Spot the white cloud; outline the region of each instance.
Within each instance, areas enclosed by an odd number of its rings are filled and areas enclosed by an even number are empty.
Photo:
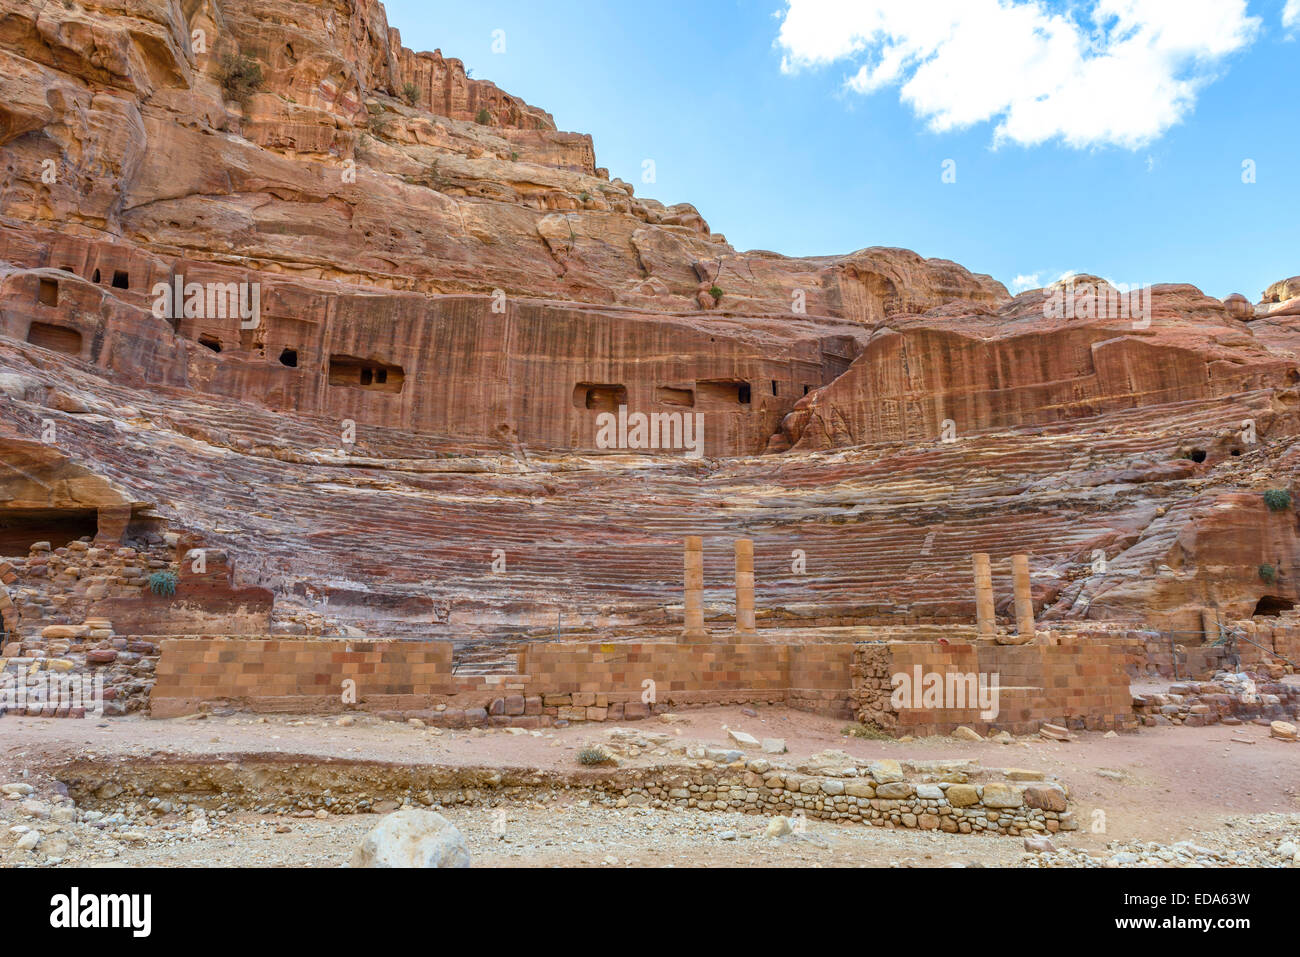
[[[1287,0],[1282,16],[1282,22],[1283,26],[1289,29],[1294,28],[1300,28],[1300,0]]]
[[[1201,88],[1213,80],[1225,57],[1250,45],[1260,28],[1260,19],[1248,15],[1244,0],[1082,0],[1073,14],[1053,12],[1043,0],[787,0],[777,44],[784,49],[783,69],[789,72],[847,61],[858,68],[845,85],[863,95],[897,85],[902,99],[938,133],[996,121],[995,141],[1034,145],[1059,139],[1076,148],[1113,144],[1134,150],[1155,139],[1190,113]],[[1300,19],[1300,0],[1288,0],[1287,14]]]
[[[1012,282],[1011,290],[1015,295],[1028,290],[1041,288],[1041,284],[1039,281],[1039,273],[1017,275]]]

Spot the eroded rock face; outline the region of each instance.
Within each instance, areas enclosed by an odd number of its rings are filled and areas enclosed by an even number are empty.
[[[466,72],[459,60],[406,49],[374,0],[288,5],[261,0],[77,5],[0,0],[0,462],[0,509],[91,510],[114,537],[162,525],[231,557],[227,580],[186,582],[200,613],[175,616],[172,602],[111,607],[121,627],[256,632],[451,638],[483,646],[556,628],[675,635],[683,537],[705,534],[710,588],[729,580],[731,539],[754,538],[762,624],[963,624],[973,617],[969,553],[1033,553],[1035,610],[1050,619],[1117,618],[1191,629],[1210,602],[1235,615],[1297,601],[1295,515],[1262,505],[1265,490],[1295,489],[1300,409],[1300,279],[1275,283],[1259,305],[1210,299],[1188,285],[1154,289],[1149,325],[1092,313],[1049,317],[1041,290],[1014,298],[993,278],[896,248],[804,259],[733,248],[692,204],[660,204],[599,167],[590,136],[558,130],[549,114]],[[665,449],[598,448],[598,417],[625,407],[631,413],[703,416],[703,460]],[[262,80],[242,92],[222,80],[237,56],[257,65]],[[201,290],[198,307],[158,310],[158,291],[179,286]],[[256,322],[208,294],[257,289]],[[710,616],[729,613],[722,590],[710,596]],[[793,550],[806,552],[807,572],[792,570]]]
[[[1294,354],[1269,350],[1219,302],[1188,286],[1163,286],[1153,289],[1151,314],[1144,317],[1048,318],[1043,292],[1028,293],[983,316],[945,308],[917,317],[902,317],[877,329],[849,372],[801,403],[783,425],[777,445],[811,450],[881,442],[956,440],[974,432],[1068,421],[1129,409],[1214,398],[1265,388],[1287,389],[1300,381],[1300,366]]]

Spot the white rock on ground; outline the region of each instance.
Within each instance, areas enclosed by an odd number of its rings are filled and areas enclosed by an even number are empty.
[[[749,749],[758,749],[761,743],[751,735],[743,731],[729,730],[729,735],[733,742],[742,748]]]
[[[792,829],[787,819],[783,816],[776,816],[771,819],[768,824],[766,830],[766,836],[769,838],[779,838],[791,833]]]
[[[463,837],[460,832],[438,813],[418,810],[402,810],[386,816],[367,834],[354,854],[349,866],[353,868],[398,868],[415,869],[438,868],[469,868],[470,856]]]

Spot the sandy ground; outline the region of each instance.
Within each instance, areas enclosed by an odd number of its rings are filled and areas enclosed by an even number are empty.
[[[830,747],[862,759],[976,759],[987,767],[1013,767],[1044,771],[1068,784],[1081,831],[1056,837],[1057,844],[1105,857],[1108,842],[1173,842],[1245,839],[1244,819],[1258,817],[1263,841],[1300,826],[1300,747],[1270,738],[1266,727],[1159,728],[1111,737],[1085,732],[1068,744],[1025,738],[1008,745],[933,738],[904,743],[846,738],[843,723],[781,708],[759,708],[752,717],[737,707],[683,712],[681,724],[652,721],[627,725],[672,733],[686,740],[724,744],[728,727],[786,740],[790,753],[779,760],[791,764]],[[520,800],[501,812],[489,807],[451,807],[442,811],[466,836],[476,866],[1005,866],[1026,862],[1020,838],[918,832],[809,821],[806,837],[782,842],[764,839],[765,817],[639,808],[616,810],[593,806],[573,793],[548,802]],[[491,731],[438,732],[361,717],[352,727],[338,727],[334,718],[297,718],[232,715],[196,720],[152,721],[141,718],[90,721],[0,718],[0,782],[25,781],[50,794],[52,769],[75,757],[120,763],[159,754],[302,754],[398,763],[567,769],[577,767],[576,750],[605,738],[608,726],[548,730],[537,736]],[[80,848],[64,863],[160,866],[337,866],[344,863],[376,817],[285,818],[248,813],[214,819],[211,834],[193,838],[178,824],[184,840]],[[39,856],[7,852],[0,834],[0,864],[40,864]],[[626,763],[663,763],[674,759],[648,754]],[[1098,810],[1104,813],[1105,833],[1092,833]]]

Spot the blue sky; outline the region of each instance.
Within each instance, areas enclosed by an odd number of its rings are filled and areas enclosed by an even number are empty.
[[[1007,283],[1044,284],[1069,271],[1091,272],[1123,283],[1189,282],[1218,297],[1241,291],[1255,302],[1268,284],[1300,271],[1300,0],[1078,0],[935,0],[918,14],[918,0],[587,0],[478,0],[474,4],[387,0],[389,20],[414,50],[440,48],[484,78],[552,113],[560,128],[593,134],[598,163],[663,203],[690,202],[738,249],[769,249],[792,256],[838,254],[870,246],[898,246],[957,262]],[[641,183],[645,159],[655,160],[657,183]],[[1075,54],[1077,36],[1090,36],[1097,45]],[[1255,183],[1242,182],[1245,161],[1254,161]],[[504,31],[505,53],[492,52],[496,30]],[[955,162],[956,182],[943,182],[947,160]]]

